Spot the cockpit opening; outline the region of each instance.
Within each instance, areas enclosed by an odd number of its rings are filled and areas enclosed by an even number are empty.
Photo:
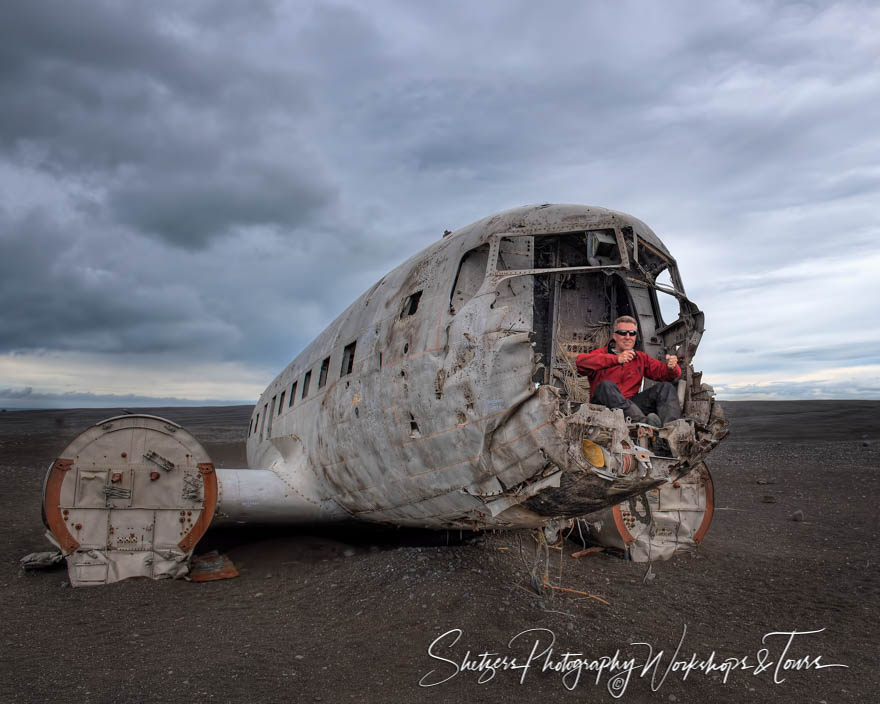
[[[537,270],[551,270],[580,268],[620,267],[623,263],[621,249],[622,239],[614,228],[558,234],[538,235],[507,235],[500,238],[495,267],[496,272],[517,272]]]

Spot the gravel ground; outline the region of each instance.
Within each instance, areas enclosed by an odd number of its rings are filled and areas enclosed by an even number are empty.
[[[39,506],[42,478],[50,462],[85,426],[115,413],[107,410],[3,412],[0,416],[0,528],[5,539],[0,574],[4,608],[0,636],[0,702],[178,702],[368,702],[545,700],[659,702],[870,702],[880,693],[877,637],[880,588],[875,510],[880,470],[880,402],[724,402],[732,424],[732,435],[710,456],[718,510],[702,548],[647,567],[604,554],[572,559],[579,546],[569,542],[545,557],[530,532],[471,534],[398,530],[356,525],[319,529],[222,528],[211,530],[195,551],[221,550],[237,564],[240,578],[210,583],[134,580],[99,588],[70,589],[65,568],[24,574],[17,565],[23,554],[46,548]],[[246,466],[243,438],[250,407],[150,409],[182,424],[203,442],[218,466]],[[645,662],[649,647],[661,655],[650,672],[637,667],[628,680],[590,669],[604,657]],[[700,663],[714,653],[714,665],[737,666],[728,673],[666,668],[674,661]],[[570,591],[533,592],[530,575],[546,571],[554,585],[600,597],[603,601]],[[765,634],[823,630],[794,636]]]

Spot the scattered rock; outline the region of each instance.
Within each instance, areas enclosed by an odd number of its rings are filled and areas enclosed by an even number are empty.
[[[802,510],[798,509],[798,510],[794,511],[791,516],[791,520],[798,522],[802,522],[804,519],[804,514]]]
[[[764,478],[760,478],[755,482],[759,485],[770,485],[775,484],[775,480],[773,479]]]
[[[350,548],[346,548],[343,552],[343,556],[346,557],[350,557],[354,556],[356,553],[355,549]]]
[[[764,495],[761,500],[762,503],[776,503],[776,499],[775,496],[771,495]]]
[[[870,441],[866,440],[864,440],[861,442],[861,446],[864,447],[868,447],[871,445]]]

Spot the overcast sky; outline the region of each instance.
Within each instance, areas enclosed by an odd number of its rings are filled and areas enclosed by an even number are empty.
[[[384,274],[443,234],[497,211],[529,203],[564,202],[598,205],[631,213],[649,224],[677,258],[688,294],[706,312],[706,333],[694,363],[722,398],[880,398],[880,11],[874,2],[420,2],[96,2],[5,1],[0,11],[0,407],[106,406],[255,400],[269,381],[345,307]]]

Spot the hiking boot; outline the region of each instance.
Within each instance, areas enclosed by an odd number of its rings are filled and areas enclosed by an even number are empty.
[[[631,401],[627,401],[626,405],[623,409],[625,417],[632,423],[648,423],[646,417],[639,407]]]
[[[646,418],[646,423],[657,428],[662,428],[663,424],[659,416],[655,413],[649,413]]]

